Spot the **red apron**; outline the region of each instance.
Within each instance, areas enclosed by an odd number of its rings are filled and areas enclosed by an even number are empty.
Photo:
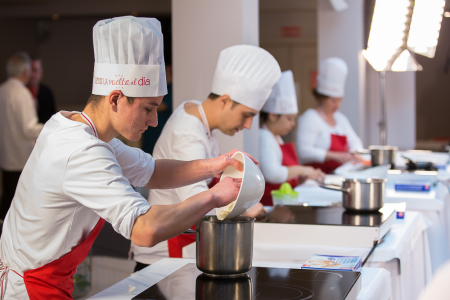
[[[296,166],[300,165],[296,152],[293,142],[282,145],[279,145],[281,149],[283,158],[282,163],[283,166]],[[272,184],[266,182],[265,186],[265,190],[262,198],[260,202],[265,206],[273,206],[273,203],[271,193],[272,190],[278,190],[282,184]],[[287,181],[294,189],[298,184],[298,178],[295,178]]]
[[[348,152],[349,146],[348,148],[348,144],[347,137],[344,135],[337,135],[331,134],[331,142],[330,146],[329,151],[346,152]],[[315,168],[320,168],[324,173],[328,174],[332,174],[336,168],[337,168],[342,165],[341,164],[335,161],[329,160],[322,163],[316,163],[306,164]]]
[[[96,225],[86,240],[76,247],[70,252],[58,259],[36,269],[25,271],[23,277],[24,281],[30,300],[50,300],[55,299],[67,300],[72,299],[72,293],[74,289],[73,280],[73,276],[76,272],[77,266],[83,262],[87,256],[95,239],[101,230],[106,220],[100,218]]]
[[[174,258],[182,258],[182,249],[186,246],[195,242],[195,234],[181,234],[177,236],[168,240],[168,245],[169,257]],[[217,184],[220,180],[220,178],[214,177],[208,187],[211,188]],[[194,230],[196,229],[196,225],[195,224],[190,228]]]

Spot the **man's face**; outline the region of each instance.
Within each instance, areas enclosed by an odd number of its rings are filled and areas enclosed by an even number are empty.
[[[227,135],[233,136],[237,132],[245,128],[250,130],[252,122],[254,116],[259,112],[244,105],[235,103],[234,101],[230,100],[225,105],[223,108],[220,116],[221,120],[219,127],[220,131]]]
[[[41,61],[39,60],[32,60],[31,63],[31,71],[29,81],[29,85],[36,86],[41,82],[43,72],[42,67]]]
[[[130,105],[124,95],[117,100],[117,113],[115,114],[114,125],[116,131],[127,139],[132,141],[136,141],[140,139],[143,132],[147,130],[148,126],[155,127],[158,125],[157,107],[162,103],[163,96],[155,97],[148,97],[134,98],[134,102]]]

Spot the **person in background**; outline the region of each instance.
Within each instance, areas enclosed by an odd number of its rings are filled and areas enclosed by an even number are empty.
[[[42,60],[36,56],[31,56],[31,72],[29,81],[27,86],[32,94],[36,105],[38,118],[40,123],[46,123],[56,112],[53,94],[49,87],[41,82],[43,74]]]
[[[348,71],[347,64],[340,58],[333,57],[324,60],[320,63],[316,89],[314,91],[314,95],[317,101],[317,105],[314,109],[309,109],[299,117],[297,128],[297,152],[301,163],[305,165],[309,165],[319,169],[328,174],[333,173],[335,169],[344,163],[354,160],[361,161],[362,159],[360,155],[351,152],[363,148],[361,140],[355,132],[346,116],[338,111],[341,105],[344,94],[345,84]]]
[[[2,180],[3,192],[0,207],[0,220],[4,219],[13,199],[18,181],[22,171],[33,149],[36,140],[44,125],[38,122],[36,111],[31,93],[26,87],[30,74],[30,58],[28,54],[24,52],[20,52],[13,55],[8,61],[6,66],[8,78],[4,83],[0,85],[0,167],[2,174]]]
[[[250,129],[253,118],[261,109],[271,92],[273,86],[282,74],[280,68],[274,57],[266,51],[258,47],[247,45],[236,45],[222,50],[219,56],[212,85],[211,92],[204,102],[193,100],[183,102],[177,107],[163,129],[162,133],[156,144],[153,156],[157,159],[165,159],[169,157],[180,160],[192,160],[218,157],[221,153],[214,131],[219,130],[223,133],[230,136],[245,128]],[[151,248],[133,247],[134,259],[137,263],[135,272],[163,258],[170,257],[182,257],[182,248],[196,241],[194,235],[180,235]],[[191,196],[206,191],[214,186],[219,180],[205,180],[180,188],[164,190],[150,190],[149,201],[150,205],[182,203]],[[259,202],[244,215],[254,217],[261,217],[265,211]],[[209,215],[215,215],[215,211],[209,211]]]
[[[158,107],[157,111],[158,115],[158,126],[154,127],[149,127],[143,134],[142,146],[142,150],[147,153],[152,154],[156,143],[162,131],[164,126],[171,115],[173,107],[172,102],[172,74],[171,55],[170,50],[165,50],[165,60],[166,64],[165,69],[166,69],[167,89],[167,93],[164,97],[162,103]]]
[[[284,143],[281,137],[288,134],[294,127],[298,111],[298,107],[294,82],[292,71],[285,71],[275,86],[260,114],[260,127],[259,131],[260,149],[260,167],[266,182],[265,191],[261,203],[266,206],[273,206],[271,191],[279,189],[281,183],[288,182],[294,188],[308,179],[317,180],[324,180],[325,174],[319,169],[315,169],[309,166],[301,166],[298,159],[295,148],[293,143]]]

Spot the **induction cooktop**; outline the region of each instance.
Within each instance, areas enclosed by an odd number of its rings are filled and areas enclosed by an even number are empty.
[[[324,225],[362,226],[375,227],[379,227],[389,219],[394,216],[395,209],[388,205],[377,211],[370,212],[352,211],[346,210],[342,207],[338,206],[330,206],[326,207],[320,206],[316,206],[283,205],[285,206],[275,206],[267,215],[267,217],[259,222],[268,223],[295,224]]]
[[[198,270],[195,264],[191,262],[131,299],[140,300],[224,300],[228,299],[241,300],[304,300],[308,299],[317,300],[355,300],[361,288],[361,273],[355,272],[277,268],[254,267],[241,277],[231,278],[209,277]]]
[[[386,204],[383,208],[378,211],[372,212],[358,212],[346,210],[342,207],[335,206],[325,207],[303,206],[295,205],[275,206],[267,215],[266,219],[255,223],[254,226],[254,243],[263,244],[286,245],[309,245],[339,247],[352,247],[371,248],[387,234],[395,222],[396,219],[395,208],[392,204]]]

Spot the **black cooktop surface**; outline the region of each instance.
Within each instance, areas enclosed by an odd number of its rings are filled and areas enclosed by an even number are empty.
[[[228,299],[241,300],[303,300],[308,299],[344,300],[360,276],[360,272],[330,271],[298,269],[254,267],[242,277],[232,278],[220,278],[207,276],[197,269],[196,264],[190,263],[160,281],[132,299],[141,300],[147,299],[162,300],[224,300]]]
[[[382,225],[387,219],[393,215],[394,209],[384,207],[380,211],[370,212],[349,211],[341,207],[332,206],[326,207],[322,207],[291,205],[285,205],[283,206],[276,206],[268,213],[266,218],[260,221],[266,223],[302,224],[319,225],[334,225],[357,226],[365,226],[378,227]]]

